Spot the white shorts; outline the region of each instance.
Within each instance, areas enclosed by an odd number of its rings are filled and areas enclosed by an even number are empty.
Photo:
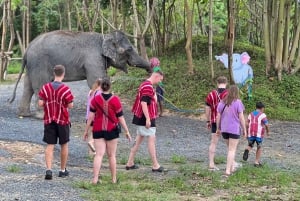
[[[146,136],[154,136],[156,133],[156,127],[151,127],[147,129],[145,126],[137,126],[137,135]]]

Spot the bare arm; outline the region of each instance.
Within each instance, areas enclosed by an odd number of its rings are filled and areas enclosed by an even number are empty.
[[[219,135],[220,135],[221,131],[220,130],[220,123],[221,119],[220,121],[221,115],[218,111],[216,118],[216,134]]]
[[[267,136],[270,136],[269,132],[270,132],[268,124],[265,124],[266,132]]]
[[[151,122],[148,109],[147,104],[148,103],[143,101],[141,102],[142,110],[146,119],[146,123],[145,127],[148,128],[150,128],[151,124]]]
[[[244,136],[245,137],[247,137],[247,132],[245,120],[243,111],[242,113],[241,111],[239,114],[240,125],[241,124],[243,130]]]
[[[87,140],[88,136],[88,134],[89,128],[92,126],[90,126],[95,117],[95,113],[93,112],[89,112],[89,113],[85,129],[83,137],[84,140]]]
[[[205,112],[207,123],[207,128],[210,129],[211,127],[210,116],[211,118],[211,110],[210,106],[206,105],[205,108]]]
[[[118,119],[120,123],[125,131],[125,135],[128,140],[131,141],[132,139],[128,128],[125,120],[124,116],[120,116],[122,117],[118,117]]]

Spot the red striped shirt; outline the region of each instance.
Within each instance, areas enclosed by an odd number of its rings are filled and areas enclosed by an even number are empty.
[[[221,93],[219,92],[223,89],[221,88],[217,89],[219,90],[214,90],[209,93],[206,98],[206,103],[211,109],[211,115],[210,119],[211,123],[216,123],[217,109],[218,104],[228,93],[228,92],[225,88]]]
[[[248,121],[249,125],[248,130],[248,137],[255,136],[255,137],[264,138],[265,129],[264,127],[267,123],[268,125],[268,120],[266,114],[261,112],[255,111],[253,112],[251,112],[248,116]]]
[[[151,98],[150,104],[147,105],[149,114],[149,116],[151,120],[157,118],[157,97],[154,89],[152,84],[149,80],[145,80],[139,87],[138,92],[134,103],[132,109],[133,114],[139,118],[140,118],[144,115],[143,114],[141,103],[142,97],[147,96]]]
[[[120,99],[117,96],[113,95],[107,100],[106,101],[103,97],[101,93],[100,95],[96,95],[91,101],[90,107],[91,111],[95,111],[95,116],[93,126],[93,132],[102,131],[111,131],[115,129],[116,129],[117,124],[119,121],[117,117],[118,113],[122,112],[122,107]],[[108,115],[109,117],[106,116]]]
[[[43,86],[42,88],[39,92],[39,98],[44,101],[44,124],[50,124],[51,122],[55,122],[60,125],[65,125],[70,124],[70,121],[68,109],[68,104],[72,102],[74,98],[69,87],[67,85],[63,84],[62,84],[56,89],[53,88],[52,83],[48,83],[44,85]]]

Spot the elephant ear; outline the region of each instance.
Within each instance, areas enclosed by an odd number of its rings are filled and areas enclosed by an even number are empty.
[[[114,61],[116,61],[117,56],[115,40],[114,40],[113,36],[108,34],[109,35],[105,35],[104,38],[102,47],[103,49],[103,55],[113,60]]]
[[[250,60],[251,57],[249,56],[247,52],[243,52],[241,55],[241,60],[242,64],[247,64]]]

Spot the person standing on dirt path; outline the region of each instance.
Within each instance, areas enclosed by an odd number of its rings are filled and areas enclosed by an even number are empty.
[[[163,80],[163,73],[159,68],[157,71],[153,71],[151,75],[148,79],[144,81],[140,84],[132,110],[133,114],[134,114],[132,123],[137,126],[137,134],[136,138],[135,143],[131,149],[128,160],[126,166],[126,170],[138,169],[138,166],[134,162],[134,158],[144,138],[147,137],[148,139],[148,150],[151,157],[152,163],[152,172],[163,172],[164,168],[158,163],[156,153],[156,126],[155,121],[157,117],[157,97],[153,85],[157,84]]]
[[[70,133],[70,128],[71,124],[68,110],[73,107],[73,101],[74,97],[69,87],[62,82],[64,78],[65,72],[65,67],[61,65],[55,65],[53,71],[54,69],[54,81],[44,84],[39,92],[39,98],[38,105],[44,108],[44,134],[43,141],[47,143],[45,151],[46,171],[45,180],[52,180],[52,165],[54,152],[54,148],[58,141],[61,147],[60,158],[60,166],[59,177],[65,177],[69,175],[69,173],[66,168],[68,156],[68,145]]]
[[[87,98],[86,109],[86,122],[87,122],[90,110],[90,105],[91,101],[97,94],[101,94],[102,90],[101,89],[101,80],[99,77],[94,83],[91,89],[88,94]],[[88,146],[93,153],[95,154],[95,151],[94,140],[92,136],[88,135]],[[92,121],[91,126],[93,126],[93,122]]]
[[[254,166],[256,167],[260,167],[263,165],[260,161],[261,156],[262,152],[262,146],[265,130],[268,137],[269,135],[269,129],[267,116],[264,112],[265,107],[263,103],[261,102],[257,102],[256,105],[256,110],[255,110],[248,115],[247,128],[248,126],[248,136],[244,136],[248,138],[248,145],[244,152],[243,157],[243,161],[247,161],[249,153],[249,151],[253,148],[255,141],[257,145],[256,156]]]
[[[211,130],[211,142],[209,148],[209,170],[219,170],[219,168],[215,166],[214,160],[216,148],[219,139],[219,135],[216,134],[217,127],[216,126],[217,107],[219,102],[227,95],[228,91],[226,90],[227,82],[227,78],[223,76],[221,76],[217,78],[217,89],[215,89],[209,92],[206,98],[205,104],[206,103],[205,111],[207,122],[206,121],[207,127],[207,128]]]
[[[128,140],[131,141],[131,136],[128,129],[123,113],[121,102],[118,96],[114,95],[110,92],[111,84],[109,78],[103,78],[101,82],[101,87],[102,93],[94,97],[91,101],[90,106],[90,110],[88,120],[85,129],[83,137],[84,140],[87,140],[88,136],[89,129],[91,126],[91,122],[94,121],[93,128],[93,135],[96,152],[94,157],[93,168],[93,175],[92,184],[96,184],[100,182],[99,179],[100,170],[102,165],[102,160],[105,153],[107,153],[112,179],[112,183],[117,183],[116,156],[117,147],[120,130],[117,125],[121,124],[125,131],[125,135]]]
[[[231,175],[232,173],[236,171],[236,165],[235,158],[237,146],[240,138],[240,128],[242,128],[244,136],[248,134],[247,133],[244,116],[244,106],[242,102],[239,98],[239,88],[235,85],[231,85],[228,90],[228,93],[225,98],[219,102],[217,109],[217,113],[216,124],[217,128],[216,133],[218,135],[222,134],[224,140],[225,140],[227,147],[227,159],[226,170],[224,176],[227,177]]]

